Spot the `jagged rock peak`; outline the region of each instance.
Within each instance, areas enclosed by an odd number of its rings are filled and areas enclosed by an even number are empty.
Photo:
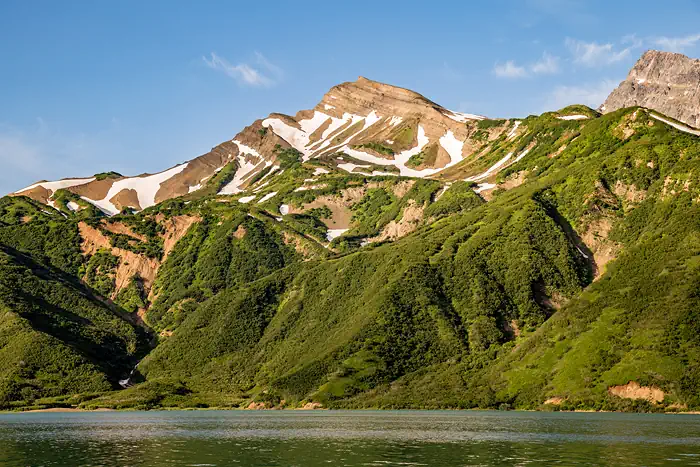
[[[700,60],[691,58],[677,53],[650,50],[645,52],[630,71],[627,77],[610,95],[602,106],[600,110],[607,113],[624,107],[639,106],[650,108],[695,127],[700,127]]]

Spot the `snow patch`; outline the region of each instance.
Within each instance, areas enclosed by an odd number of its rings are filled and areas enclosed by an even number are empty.
[[[521,154],[517,156],[511,164],[511,165],[516,163],[526,156],[530,151],[532,149],[530,148],[526,149],[521,153]]]
[[[672,121],[664,118],[653,113],[650,113],[650,116],[655,119],[665,123],[683,132],[693,135],[700,136],[700,130],[695,130],[689,127]]]
[[[403,118],[399,116],[392,116],[389,123],[392,127],[394,127],[401,123],[403,120]]]
[[[445,112],[444,115],[451,119],[460,123],[465,123],[470,120],[483,120],[487,118],[484,116],[477,115],[446,110],[446,114]]]
[[[576,115],[572,115],[560,116],[556,117],[557,119],[564,120],[579,120],[588,119],[589,117],[585,115],[582,115],[578,114]]]
[[[450,164],[454,165],[455,164],[463,160],[462,154],[464,143],[464,141],[459,141],[451,130],[448,130],[439,140],[441,146],[446,150],[449,155],[451,160]]]
[[[477,186],[477,189],[473,190],[477,193],[480,193],[484,191],[492,189],[497,187],[497,185],[496,184],[488,183],[482,183]]]
[[[199,184],[192,186],[189,187],[188,192],[189,193],[191,193],[198,190],[202,188],[202,184],[200,182]]]
[[[66,203],[67,208],[74,212],[75,212],[79,211],[80,207],[77,203],[73,201],[70,201]]]
[[[95,176],[90,178],[74,179],[66,179],[57,181],[49,182],[39,182],[24,188],[20,190],[14,193],[19,193],[30,190],[36,187],[40,186],[52,192],[62,189],[86,184],[95,180]]]
[[[322,168],[316,168],[314,171],[313,175],[317,175],[326,174],[330,173],[330,171],[326,169]]]
[[[307,147],[310,143],[310,136],[325,122],[332,117],[319,111],[314,111],[314,115],[309,119],[298,121],[300,129],[288,125],[278,118],[271,118],[265,119],[262,123],[263,127],[272,128],[273,132],[290,144],[294,148],[303,154],[303,160],[309,160],[312,151]]]
[[[337,238],[342,235],[350,229],[328,229],[326,236],[326,237],[329,242],[336,238]]]
[[[265,202],[277,195],[277,192],[270,192],[261,198],[257,203],[258,204],[264,203]]]
[[[247,161],[245,157],[238,155],[237,160],[239,166],[235,173],[234,178],[219,191],[219,194],[236,194],[243,191],[240,187],[243,183],[245,177],[255,169],[259,165],[254,163]]]
[[[504,157],[493,165],[485,172],[479,175],[467,178],[466,181],[479,181],[487,178],[497,171],[511,158],[513,153],[511,152]]]
[[[285,215],[286,215],[289,213],[289,209],[290,211],[289,205],[285,204],[281,204],[283,205],[280,205],[279,210],[280,214]]]
[[[250,202],[256,198],[256,195],[250,195],[252,196],[247,196],[239,198],[238,201],[240,203],[246,204]]]
[[[325,104],[324,107],[325,110],[328,110],[335,109],[335,107],[331,105]]]
[[[357,165],[349,162],[341,164],[338,164],[338,168],[345,170],[348,172],[353,173],[354,168],[369,168],[372,166],[364,165]]]
[[[509,140],[516,136],[516,132],[522,122],[520,121],[516,121],[513,128],[511,130],[508,134],[506,139]]]
[[[110,200],[123,190],[132,190],[136,191],[139,204],[142,210],[155,205],[155,196],[163,183],[185,170],[189,163],[184,163],[160,173],[143,177],[134,177],[118,180],[113,183],[104,199],[100,200],[91,200],[83,198],[99,208],[104,212],[110,215],[115,215],[120,212]]]

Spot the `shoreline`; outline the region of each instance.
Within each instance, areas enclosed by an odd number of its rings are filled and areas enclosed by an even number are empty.
[[[283,408],[255,409],[220,407],[198,408],[170,408],[166,407],[146,410],[125,408],[119,409],[108,408],[84,409],[76,407],[53,407],[51,408],[20,410],[0,410],[0,415],[7,414],[38,413],[94,413],[121,412],[182,411],[232,411],[255,412],[272,412],[276,411],[283,412],[347,411],[352,412],[381,411],[395,411],[399,412],[420,411],[465,412],[531,412],[554,413],[596,413],[605,414],[609,413],[630,414],[688,415],[700,415],[700,411],[649,412],[600,411],[590,410],[576,410],[570,411],[560,410],[556,411],[523,409],[516,409],[505,411],[494,409],[381,409],[373,408],[359,409],[297,408]]]

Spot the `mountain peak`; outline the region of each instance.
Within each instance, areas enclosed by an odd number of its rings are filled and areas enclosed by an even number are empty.
[[[655,50],[648,50],[643,54],[630,71],[627,77],[610,95],[601,107],[602,112],[611,112],[625,107],[638,106],[651,108],[694,127],[700,127],[700,60],[691,58],[682,54]]]

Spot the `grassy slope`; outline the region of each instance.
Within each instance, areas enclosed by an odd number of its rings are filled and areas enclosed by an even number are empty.
[[[161,270],[151,318],[158,328],[176,329],[139,365],[147,383],[91,402],[95,406],[135,407],[233,405],[246,401],[301,403],[310,399],[335,407],[539,407],[548,397],[565,397],[564,408],[653,409],[646,401],[633,403],[608,396],[606,387],[632,380],[661,387],[668,395],[665,405],[680,402],[697,409],[697,300],[697,210],[700,145],[697,139],[650,120],[644,112],[628,109],[590,120],[562,121],[549,114],[524,120],[527,133],[519,139],[494,141],[489,152],[467,171],[483,170],[507,152],[517,154],[532,146],[528,156],[499,174],[500,179],[526,172],[527,182],[484,203],[464,183],[456,183],[435,203],[433,182],[417,184],[411,197],[425,204],[428,221],[419,231],[393,244],[376,245],[357,250],[360,241],[341,244],[342,257],[317,254],[314,261],[301,262],[279,241],[284,229],[306,228],[304,223],[277,222],[257,206],[234,206],[195,199],[187,206],[177,199],[148,210],[171,214],[195,210],[204,217],[219,216],[198,226],[183,239]],[[609,238],[623,250],[604,276],[591,285],[593,269],[577,248],[583,247],[579,236],[601,219],[614,225]],[[371,191],[354,211],[361,224],[356,233],[373,233],[391,219],[399,219],[408,196],[398,200],[384,189]],[[310,202],[317,193],[294,192],[296,175],[308,177],[308,170],[296,164],[268,189],[280,192],[262,208],[274,213],[282,199],[293,204],[296,196]],[[330,178],[328,192],[363,182],[356,177]],[[633,200],[616,190],[620,186],[633,188],[647,197]],[[255,234],[238,238],[234,235],[240,225]],[[74,268],[70,255],[61,269]],[[559,311],[552,304],[570,301]]]
[[[688,221],[697,210],[692,189],[670,197],[662,195],[665,178],[686,180],[698,161],[698,140],[658,124],[650,126],[644,114],[629,122],[633,109],[584,122],[560,121],[549,115],[525,121],[532,132],[516,143],[523,148],[536,141],[531,154],[501,176],[529,169],[530,181],[482,206],[457,201],[471,210],[446,216],[403,240],[323,262],[306,264],[274,274],[244,291],[226,291],[197,310],[176,334],[145,360],[142,369],[149,379],[179,379],[196,391],[217,389],[247,397],[273,397],[296,401],[311,399],[335,406],[427,407],[495,407],[503,403],[523,408],[537,407],[550,395],[568,398],[565,407],[626,408],[625,403],[607,395],[607,386],[635,381],[660,387],[669,393],[667,403],[681,402],[696,408],[694,356],[698,349],[694,336],[696,224]],[[588,225],[604,216],[615,224],[611,237],[625,248],[604,277],[582,292],[591,279],[591,269],[576,248],[575,230],[582,234]],[[611,193],[618,181],[648,192],[646,200],[637,205]],[[559,312],[546,305],[550,296],[570,297],[572,301]],[[637,132],[626,140],[619,137],[620,125],[631,125]],[[509,332],[511,321],[523,331],[520,338]],[[564,141],[568,146],[563,152],[550,158]],[[650,408],[639,402],[633,408]]]
[[[75,280],[58,269],[37,263],[30,257],[2,245],[0,254],[0,404],[5,405],[18,400],[30,401],[34,399],[69,394],[110,390],[130,369],[147,348],[145,335],[101,302]]]

